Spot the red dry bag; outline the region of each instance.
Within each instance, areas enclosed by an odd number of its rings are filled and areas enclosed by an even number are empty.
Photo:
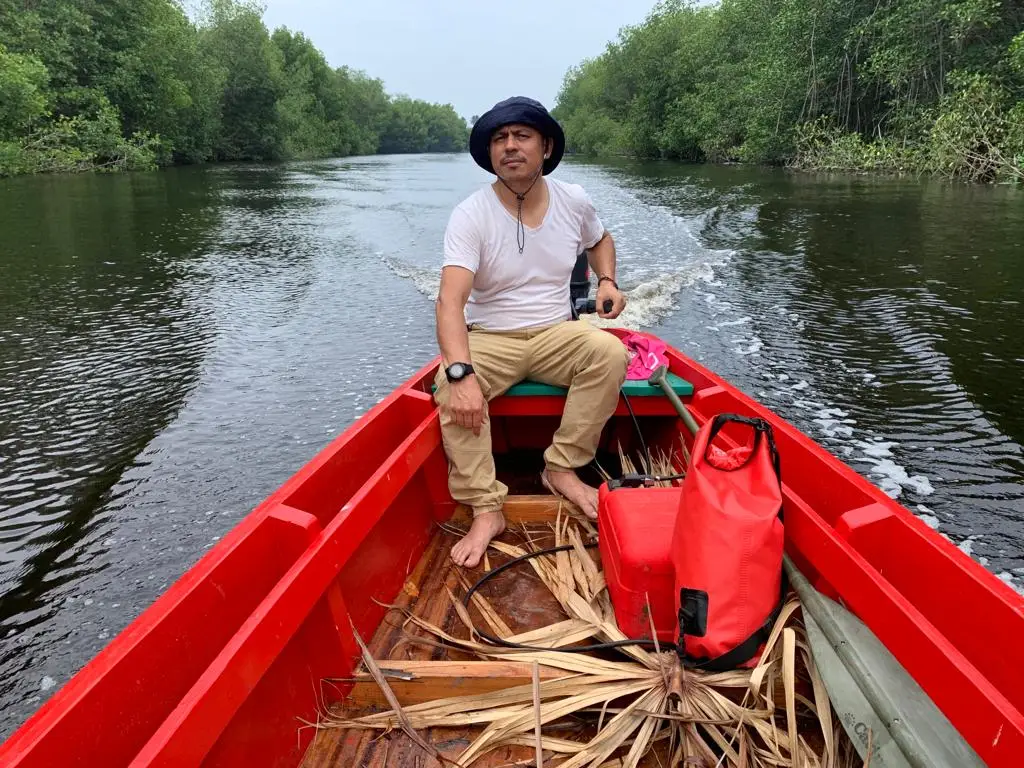
[[[684,664],[715,672],[750,665],[780,613],[785,588],[782,564],[784,537],[779,457],[770,424],[759,418],[752,419],[731,414],[720,414],[702,426],[695,437],[690,466],[683,482],[680,507],[673,535],[672,556],[675,573],[675,606],[679,621],[677,644]],[[730,422],[741,427],[729,430],[740,446],[726,451],[712,444],[721,429]]]

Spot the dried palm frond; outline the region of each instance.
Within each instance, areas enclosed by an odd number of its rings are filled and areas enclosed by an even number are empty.
[[[560,515],[552,526],[556,545],[569,544],[572,548],[527,560],[569,618],[542,629],[502,637],[508,642],[531,646],[527,650],[480,643],[471,615],[451,591],[448,595],[470,636],[464,640],[409,612],[408,621],[432,634],[439,642],[483,659],[513,661],[562,671],[562,676],[540,680],[535,671],[532,682],[483,695],[454,696],[400,708],[391,696],[392,710],[360,716],[328,714],[315,727],[387,730],[482,725],[479,735],[456,759],[456,765],[471,766],[479,757],[499,747],[517,745],[535,748],[539,764],[564,768],[636,768],[656,747],[670,765],[842,768],[858,764],[856,754],[835,717],[810,653],[803,628],[797,619],[798,600],[788,599],[755,667],[715,673],[686,669],[675,652],[634,645],[617,648],[629,658],[612,659],[597,651],[568,653],[556,649],[581,642],[616,643],[627,640],[614,621],[604,579],[574,520]],[[568,722],[582,719],[594,726],[587,741],[554,736]],[[512,558],[540,550],[529,537],[525,548],[499,541],[492,542],[492,550]],[[503,626],[497,612],[476,592],[472,604],[492,629]]]
[[[689,464],[689,452],[681,436],[680,439],[680,448],[677,454],[660,448],[646,456],[641,454],[637,461],[627,454],[620,443],[618,447],[619,458],[621,469],[624,474],[638,473],[659,476],[684,475]],[[651,483],[652,486],[661,487],[673,486],[677,481],[664,480]],[[603,468],[598,465],[598,471],[603,480],[607,481],[612,479],[611,475]]]

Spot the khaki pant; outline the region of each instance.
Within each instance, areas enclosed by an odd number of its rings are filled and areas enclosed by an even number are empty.
[[[584,466],[594,458],[602,429],[615,410],[629,360],[626,348],[617,337],[581,320],[563,322],[550,326],[514,331],[487,331],[471,328],[469,334],[471,359],[485,400],[490,401],[524,379],[569,388],[560,425],[544,455],[545,465],[554,470],[568,470]],[[450,388],[442,366],[437,373],[435,399],[441,407],[441,424],[444,449],[449,460],[449,489],[455,500],[472,508],[475,514],[502,509],[509,488],[496,479],[489,420],[486,410],[479,435],[456,424],[446,410]]]

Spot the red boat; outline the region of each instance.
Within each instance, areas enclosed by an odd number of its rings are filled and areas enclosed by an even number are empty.
[[[432,384],[439,360],[433,360],[364,415],[244,519],[0,746],[0,765],[10,767],[243,765],[247,766],[384,765],[389,759],[368,736],[341,731],[327,744],[301,723],[359,689],[359,650],[352,627],[376,650],[386,640],[388,604],[428,604],[454,571],[446,552],[451,542],[437,524],[465,514],[451,501]],[[1024,598],[808,437],[700,365],[670,347],[670,367],[676,391],[700,425],[720,412],[762,417],[772,425],[782,459],[786,547],[789,557],[819,590],[837,600],[866,623],[987,765],[1005,768],[1020,765],[1024,751]],[[492,433],[499,474],[513,489],[505,512],[511,521],[549,516],[553,505],[534,488],[540,454],[558,424],[565,392],[526,382],[491,403]],[[635,416],[649,447],[668,449],[690,439],[670,401],[645,382],[639,382],[608,424],[602,442],[607,455],[636,448]],[[417,764],[392,754],[388,764]]]

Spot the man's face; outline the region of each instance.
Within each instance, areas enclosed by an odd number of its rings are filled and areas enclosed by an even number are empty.
[[[530,179],[538,173],[544,161],[548,143],[536,129],[525,125],[514,124],[499,128],[492,136],[490,146],[490,158],[496,173],[507,181]]]

